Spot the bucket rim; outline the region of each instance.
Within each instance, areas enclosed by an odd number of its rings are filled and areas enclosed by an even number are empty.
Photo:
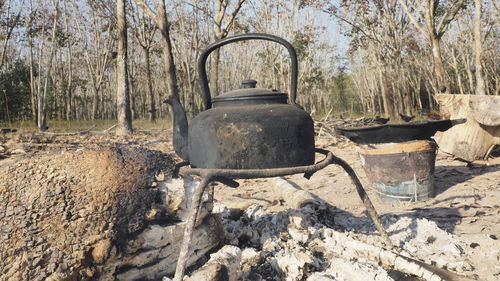
[[[364,147],[360,148],[360,155],[382,155],[395,154],[417,152],[436,151],[437,145],[435,141],[431,140],[417,140],[415,141],[406,142],[400,143],[388,143],[373,145],[369,147]]]

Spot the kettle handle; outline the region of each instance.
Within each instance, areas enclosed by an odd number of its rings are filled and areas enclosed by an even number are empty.
[[[261,33],[248,33],[244,34],[227,37],[211,44],[202,52],[198,60],[199,81],[201,86],[203,101],[206,110],[212,107],[211,95],[206,70],[206,62],[210,53],[219,48],[230,43],[246,40],[256,40],[254,39],[273,41],[285,46],[289,53],[291,61],[291,76],[290,83],[291,87],[290,98],[290,103],[295,104],[297,91],[298,71],[298,64],[296,52],[293,46],[289,42],[282,38],[273,35]]]

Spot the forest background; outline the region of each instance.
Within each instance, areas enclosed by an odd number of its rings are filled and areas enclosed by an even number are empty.
[[[299,61],[299,80],[298,103],[315,116],[351,114],[394,116],[400,113],[409,115],[434,111],[438,108],[434,98],[435,93],[499,95],[500,85],[499,46],[499,3],[495,1],[469,0],[379,0],[341,1],[307,0],[277,1],[249,0],[0,0],[0,125],[5,126],[26,122],[42,131],[48,128],[48,120],[83,120],[118,119],[118,133],[132,133],[132,120],[147,119],[152,122],[168,116],[168,108],[163,101],[169,96],[178,97],[192,117],[203,109],[197,73],[197,58],[208,44],[231,35],[252,32],[270,33],[289,40],[297,50]],[[250,41],[226,46],[211,55],[208,65],[210,84],[213,95],[239,88],[243,79],[256,79],[260,87],[288,91],[290,70],[288,55],[283,47],[272,42]]]

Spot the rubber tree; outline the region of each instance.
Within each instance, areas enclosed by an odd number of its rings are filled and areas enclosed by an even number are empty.
[[[132,17],[134,23],[132,28],[135,30],[134,34],[139,45],[144,55],[146,71],[147,93],[147,98],[149,105],[148,114],[149,112],[149,121],[154,122],[156,121],[156,110],[157,112],[153,88],[151,69],[151,50],[153,46],[154,37],[158,28],[151,22],[151,19],[147,18],[144,14],[140,14],[134,10]]]
[[[170,35],[170,26],[167,15],[166,8],[164,0],[156,0],[156,13],[144,0],[134,0],[137,6],[141,7],[144,13],[145,13],[154,21],[162,36],[162,41],[163,45],[162,50],[162,55],[164,71],[166,76],[166,83],[168,95],[175,98],[179,101],[179,91],[176,73],[176,69],[173,55],[172,46]]]
[[[215,40],[220,40],[228,36],[229,32],[233,26],[235,21],[236,17],[241,9],[246,0],[238,0],[234,7],[232,12],[228,13],[229,0],[216,0],[216,7],[214,19],[214,30]],[[211,60],[210,77],[210,82],[211,92],[218,96],[219,91],[219,87],[218,83],[219,73],[220,49],[217,49],[213,52]]]
[[[398,0],[398,1],[414,26],[429,42],[431,47],[435,78],[434,91],[436,92],[449,93],[450,89],[449,82],[446,76],[443,64],[441,50],[441,40],[448,28],[450,24],[455,18],[460,10],[466,7],[466,0],[441,1],[437,0],[411,0]],[[446,2],[447,5],[443,4],[440,7],[440,2]]]
[[[482,43],[481,28],[481,18],[482,0],[475,0],[474,30],[474,43],[475,65],[475,70],[476,86],[475,93],[478,95],[486,95],[485,86],[485,81],[483,75],[483,69],[482,65],[483,55]]]
[[[48,129],[46,118],[47,108],[47,103],[49,92],[49,80],[50,80],[53,61],[56,51],[56,32],[58,28],[59,10],[59,0],[52,1],[53,13],[46,22],[42,21],[29,20],[35,26],[30,26],[28,35],[30,70],[30,86],[32,93],[32,111],[34,115],[35,125],[40,131],[44,131]],[[30,1],[30,18],[35,14],[40,13],[40,7],[35,7]],[[35,45],[35,37],[38,37],[38,46]],[[50,33],[50,39],[46,38]],[[51,28],[49,32],[46,28]]]
[[[117,102],[118,124],[116,131],[116,134],[121,135],[126,135],[132,133],[132,116],[130,106],[130,98],[128,81],[127,62],[128,64],[127,49],[127,34],[126,11],[126,0],[117,0],[116,4],[117,12],[117,21],[118,43],[116,62],[116,98]]]

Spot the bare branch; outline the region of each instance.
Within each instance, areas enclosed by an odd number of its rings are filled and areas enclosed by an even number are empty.
[[[234,10],[231,14],[227,21],[225,26],[224,27],[224,37],[227,36],[227,35],[233,24],[236,17],[240,10],[242,6],[245,2],[247,0],[239,0],[237,5]]]
[[[151,18],[153,20],[158,24],[156,25],[160,25],[157,20],[157,15],[151,8],[144,0],[133,0],[136,4],[138,6],[142,9],[144,13],[148,14]]]
[[[368,34],[364,29],[350,21],[332,12],[327,10],[322,10],[326,13],[330,14],[340,20],[346,23],[360,31],[364,35],[368,38],[379,43],[381,43],[378,39]]]
[[[424,26],[420,23],[418,22],[414,16],[409,10],[404,0],[398,0],[404,11],[407,15],[412,23],[424,36],[429,37],[430,33],[429,35],[427,31],[426,33]]]
[[[445,14],[443,16],[437,26],[436,29],[437,36],[440,38],[442,37],[447,27],[453,20],[461,9],[462,9],[464,4],[466,3],[465,0],[457,0],[459,1],[454,1],[453,6],[452,8],[446,10]]]

